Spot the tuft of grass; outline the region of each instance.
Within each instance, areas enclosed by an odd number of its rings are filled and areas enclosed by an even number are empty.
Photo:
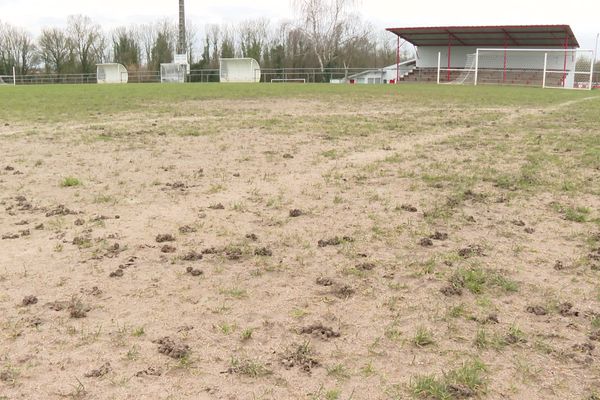
[[[430,345],[434,343],[433,333],[428,329],[424,327],[419,327],[413,339],[413,343],[417,346],[420,347],[424,347]]]
[[[513,293],[518,291],[519,287],[518,283],[507,278],[497,272],[476,267],[466,269],[459,269],[450,279],[451,284],[457,287],[464,287],[472,293],[475,294],[480,294],[484,293],[486,289],[493,288],[498,288],[508,293]]]
[[[253,334],[254,330],[253,328],[246,328],[248,329],[244,329],[241,333],[241,340],[243,341],[247,341],[251,339]]]
[[[74,187],[82,185],[82,183],[78,178],[72,177],[67,177],[63,179],[60,184],[61,187]]]
[[[232,357],[229,372],[238,374],[246,376],[253,378],[264,377],[272,374],[272,371],[263,364],[257,360],[243,359],[239,359]]]
[[[412,385],[412,392],[417,397],[429,399],[444,400],[452,399],[452,395],[449,391],[447,386],[443,380],[431,375],[426,376],[420,376],[415,379]]]
[[[345,380],[350,378],[350,374],[347,368],[342,364],[337,364],[328,368],[327,369],[327,375],[335,378],[339,380]]]
[[[459,368],[452,370],[440,377],[433,375],[419,376],[415,378],[411,386],[413,395],[420,398],[440,400],[449,400],[464,397],[477,397],[485,393],[486,381],[484,375],[488,368],[480,360],[476,359],[465,363]]]
[[[218,325],[219,329],[223,334],[228,335],[232,333],[235,329],[235,326],[231,325],[227,323],[222,323]]]
[[[220,293],[230,298],[237,299],[242,299],[247,297],[248,295],[246,290],[241,288],[235,287],[231,287],[233,288],[225,288],[220,290]]]
[[[94,203],[99,204],[114,203],[112,204],[116,203],[116,201],[114,197],[109,195],[99,195],[94,198]]]
[[[338,389],[330,389],[332,390],[328,390],[325,394],[325,399],[328,400],[336,400],[340,399],[341,393],[342,392]]]
[[[594,315],[591,320],[591,324],[592,328],[596,329],[600,329],[600,315]]]
[[[452,318],[457,318],[464,317],[467,313],[465,306],[462,302],[461,304],[452,307],[448,312],[448,316]]]
[[[132,332],[132,336],[136,337],[140,337],[144,335],[145,334],[145,330],[144,327],[137,327],[139,328],[135,328]]]
[[[479,328],[477,332],[475,337],[474,344],[477,348],[482,349],[486,348],[488,347],[490,343],[486,330],[482,328]]]
[[[580,223],[586,222],[590,211],[588,208],[582,207],[573,208],[569,207],[564,210],[564,218],[569,221]]]

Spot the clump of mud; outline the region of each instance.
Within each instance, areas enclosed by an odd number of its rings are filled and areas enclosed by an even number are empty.
[[[190,347],[182,342],[177,340],[172,339],[169,337],[164,337],[153,342],[159,345],[158,350],[159,353],[164,354],[172,358],[176,359],[180,359],[184,358],[190,354]]]
[[[459,250],[458,253],[460,257],[464,258],[468,258],[476,256],[485,256],[484,249],[482,246],[476,244],[474,245],[470,245],[466,247]]]
[[[112,371],[111,363],[107,362],[100,367],[89,372],[83,375],[87,378],[97,378],[102,377],[106,375]]]
[[[307,373],[311,373],[312,369],[320,366],[320,362],[314,357],[312,349],[307,341],[306,343],[293,346],[290,348],[282,355],[280,360],[282,365],[287,369],[291,369],[296,367]]]
[[[175,237],[171,234],[158,234],[155,239],[157,243],[172,242],[174,242],[175,241]]]
[[[29,296],[25,296],[22,301],[22,305],[25,306],[33,305],[38,303],[38,299],[36,296],[30,295]]]
[[[266,247],[263,247],[255,249],[254,254],[258,256],[271,257],[273,253],[272,252],[271,250]]]
[[[303,215],[304,214],[302,210],[298,209],[293,209],[289,211],[289,216],[293,218],[299,217]]]
[[[322,239],[318,241],[318,247],[336,246],[340,245],[346,242],[352,242],[355,240],[349,236],[345,236],[341,237],[341,238],[337,236],[327,239]]]
[[[187,267],[186,270],[187,273],[193,276],[198,276],[203,275],[203,271],[199,270],[200,269],[195,269],[192,267]]]
[[[300,334],[307,334],[312,336],[323,340],[327,340],[332,338],[336,338],[340,337],[340,332],[336,331],[329,327],[327,327],[320,323],[318,323],[305,327],[300,330]]]
[[[202,260],[203,256],[201,253],[197,253],[196,251],[191,251],[187,253],[182,257],[183,262],[184,261],[195,261]]]

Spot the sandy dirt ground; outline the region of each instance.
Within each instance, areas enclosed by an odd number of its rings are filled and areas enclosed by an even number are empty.
[[[600,248],[599,201],[600,162],[572,142],[593,132],[574,111],[583,103],[566,103],[543,107],[413,107],[389,112],[386,101],[371,100],[368,107],[355,101],[241,100],[182,102],[175,111],[149,117],[139,113],[113,115],[109,121],[7,124],[0,128],[0,399],[403,399],[407,398],[596,399],[600,390]],[[586,106],[599,110],[596,99]]]

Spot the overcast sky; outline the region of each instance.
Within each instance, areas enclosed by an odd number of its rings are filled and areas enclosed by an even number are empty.
[[[546,0],[503,0],[499,1],[479,0],[408,0],[403,2],[396,0],[364,0],[356,7],[359,13],[378,28],[416,26],[508,24],[570,24],[583,48],[594,48],[596,35],[600,30],[600,0],[570,0],[566,1]],[[82,14],[90,16],[108,30],[118,25],[149,22],[166,17],[177,18],[179,0],[0,0],[0,21],[22,26],[36,33],[45,25],[64,25],[67,15]],[[246,19],[266,17],[276,21],[292,18],[291,0],[224,0],[216,1],[186,0],[187,18],[200,26],[209,23],[235,22]]]

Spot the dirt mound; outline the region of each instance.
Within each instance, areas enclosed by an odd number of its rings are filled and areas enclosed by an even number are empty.
[[[170,337],[164,337],[153,342],[159,345],[158,350],[159,353],[164,354],[172,358],[177,359],[181,359],[188,356],[191,350],[189,346],[178,340],[171,339]]]

